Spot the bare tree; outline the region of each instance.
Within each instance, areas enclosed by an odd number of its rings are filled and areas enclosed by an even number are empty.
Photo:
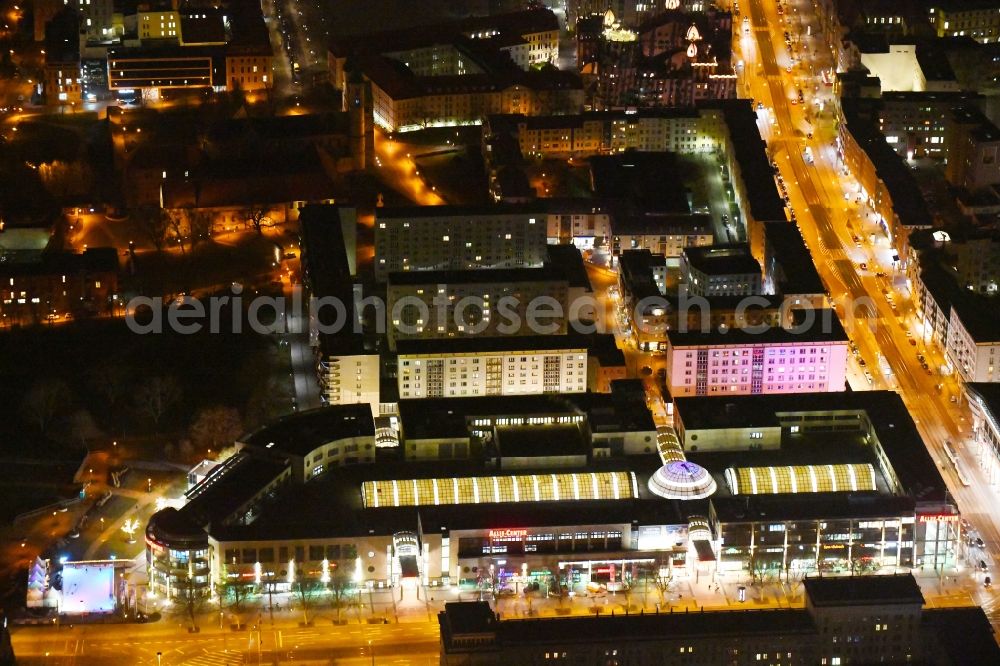
[[[154,425],[158,426],[162,418],[181,397],[180,387],[176,379],[170,376],[154,376],[140,386],[136,392],[136,405],[141,413],[147,416],[153,421]]]
[[[666,603],[666,596],[672,582],[673,576],[672,570],[667,567],[660,567],[654,580],[654,583],[659,594],[661,606]]]
[[[232,407],[220,406],[214,406],[200,410],[190,428],[190,437],[194,445],[200,449],[205,449],[216,452],[234,441],[243,433],[243,424],[238,410]]]
[[[120,366],[112,361],[98,366],[92,370],[89,383],[94,391],[104,399],[110,413],[114,413],[115,409],[126,393],[127,372]]]
[[[185,213],[181,210],[164,210],[164,216],[170,237],[170,240],[176,242],[182,253],[186,253],[184,241],[189,235],[187,222]]]
[[[337,612],[337,622],[340,623],[342,610],[345,604],[345,601],[349,601],[349,596],[354,590],[354,586],[350,576],[344,571],[339,568],[331,574],[331,579],[329,584],[329,588],[333,596],[333,605]]]
[[[264,227],[271,226],[272,221],[268,214],[269,210],[267,206],[258,204],[251,204],[244,210],[242,214],[246,224],[254,229],[258,235],[262,235]]]
[[[552,573],[549,582],[549,594],[557,596],[559,608],[563,608],[569,592],[569,586],[567,577],[560,569],[556,568]]]
[[[303,615],[303,625],[309,625],[309,611],[312,601],[315,596],[322,588],[322,584],[312,579],[306,578],[299,578],[296,582],[295,591],[299,601]]]
[[[40,432],[45,433],[50,426],[52,421],[66,406],[71,396],[70,389],[64,381],[56,379],[38,380],[28,391],[25,395],[22,404],[22,409],[25,417],[39,428]]]
[[[38,174],[46,190],[55,197],[63,197],[68,195],[83,194],[89,191],[93,182],[93,174],[88,164],[79,161],[69,162],[56,160],[50,163],[44,163],[38,166]]]
[[[144,206],[130,211],[130,219],[136,230],[150,241],[158,252],[162,251],[166,244],[170,228],[167,217],[161,209],[153,206]]]
[[[209,212],[199,209],[189,209],[186,211],[190,238],[190,243],[192,248],[201,242],[209,240],[211,236],[213,222],[213,218]]]
[[[84,450],[89,450],[87,446],[87,441],[99,437],[101,433],[94,420],[90,412],[85,409],[78,409],[71,414],[69,421],[69,430],[68,434],[72,441],[78,441]]]

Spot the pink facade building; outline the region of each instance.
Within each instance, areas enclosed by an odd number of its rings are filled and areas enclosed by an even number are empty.
[[[835,315],[831,310],[810,311],[814,320],[811,324],[796,312],[797,327],[782,328],[774,327],[758,332],[751,330],[732,330],[704,332],[688,332],[668,331],[667,336],[668,373],[667,386],[672,397],[845,391],[846,370],[849,339]]]

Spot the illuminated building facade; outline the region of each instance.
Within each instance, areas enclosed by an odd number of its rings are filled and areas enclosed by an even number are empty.
[[[178,590],[236,578],[257,585],[270,580],[281,590],[304,578],[324,582],[344,575],[357,588],[418,583],[434,586],[467,583],[498,589],[559,579],[571,590],[601,584],[611,590],[664,575],[733,575],[737,572],[870,572],[882,567],[940,569],[954,564],[962,523],[936,467],[897,395],[887,392],[740,397],[675,399],[676,455],[659,445],[660,434],[642,400],[628,403],[629,392],[608,396],[589,394],[401,401],[391,437],[377,435],[374,419],[365,405],[330,407],[289,416],[242,439],[238,454],[217,466],[188,493],[188,504],[156,513],[147,527],[148,554],[157,574],[154,591]],[[686,468],[705,477],[708,497],[668,499],[650,489],[650,478],[661,473],[667,459],[669,474],[655,483],[682,483]]]
[[[675,428],[688,459],[712,471],[728,466],[711,502],[719,531],[716,545],[719,571],[746,570],[785,572],[823,571],[861,573],[885,566],[932,569],[954,566],[961,531],[960,516],[901,399],[891,392],[786,394],[782,395],[675,399]],[[915,491],[926,483],[935,490],[918,496]],[[829,448],[835,441],[840,453],[832,456]],[[794,493],[794,511],[788,497]],[[803,467],[803,455],[810,461]]]
[[[937,2],[931,2],[928,9],[929,17],[936,31],[938,37],[969,37],[983,44],[1000,41],[1000,3],[993,0],[979,0],[972,2],[964,2],[956,0],[941,0]]]
[[[830,391],[845,391],[849,339],[832,310],[809,311],[810,320],[794,322],[786,328],[762,326],[755,330],[703,331],[682,332],[673,330],[666,333],[668,370],[667,387],[672,396],[736,395]],[[802,311],[791,313],[800,316]]]
[[[1000,482],[1000,383],[967,383],[965,387],[965,396],[968,401],[973,417],[973,450],[980,466],[991,485],[995,488]]]
[[[493,338],[473,338],[438,340],[406,340],[397,342],[399,395],[402,399],[471,396],[585,392],[588,385],[588,340],[574,336],[552,335],[536,335]]]
[[[37,323],[77,315],[102,315],[113,312],[118,299],[118,266],[117,253],[114,248],[91,248],[81,254],[57,252],[43,254],[39,257],[22,261],[14,257],[0,262],[0,316],[4,325]]]

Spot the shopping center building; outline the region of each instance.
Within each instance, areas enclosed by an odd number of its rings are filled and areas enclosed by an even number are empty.
[[[634,379],[605,394],[402,400],[398,416],[373,418],[367,405],[331,406],[287,417],[242,439],[238,452],[188,492],[188,505],[155,513],[146,528],[151,590],[175,597],[192,588],[206,593],[219,583],[271,583],[279,590],[305,579],[379,588],[401,584],[481,586],[495,589],[557,577],[571,586],[604,585],[611,589],[666,575],[734,576],[736,572],[870,571],[880,567],[944,569],[953,566],[961,522],[937,470],[897,394],[880,392],[676,399],[673,411],[676,427],[655,426]]]

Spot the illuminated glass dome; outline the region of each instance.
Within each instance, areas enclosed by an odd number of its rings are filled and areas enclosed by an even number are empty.
[[[653,494],[668,499],[676,499],[685,500],[706,498],[712,495],[717,489],[716,483],[707,470],[696,464],[685,461],[673,461],[664,465],[651,476],[648,481],[648,488]]]

